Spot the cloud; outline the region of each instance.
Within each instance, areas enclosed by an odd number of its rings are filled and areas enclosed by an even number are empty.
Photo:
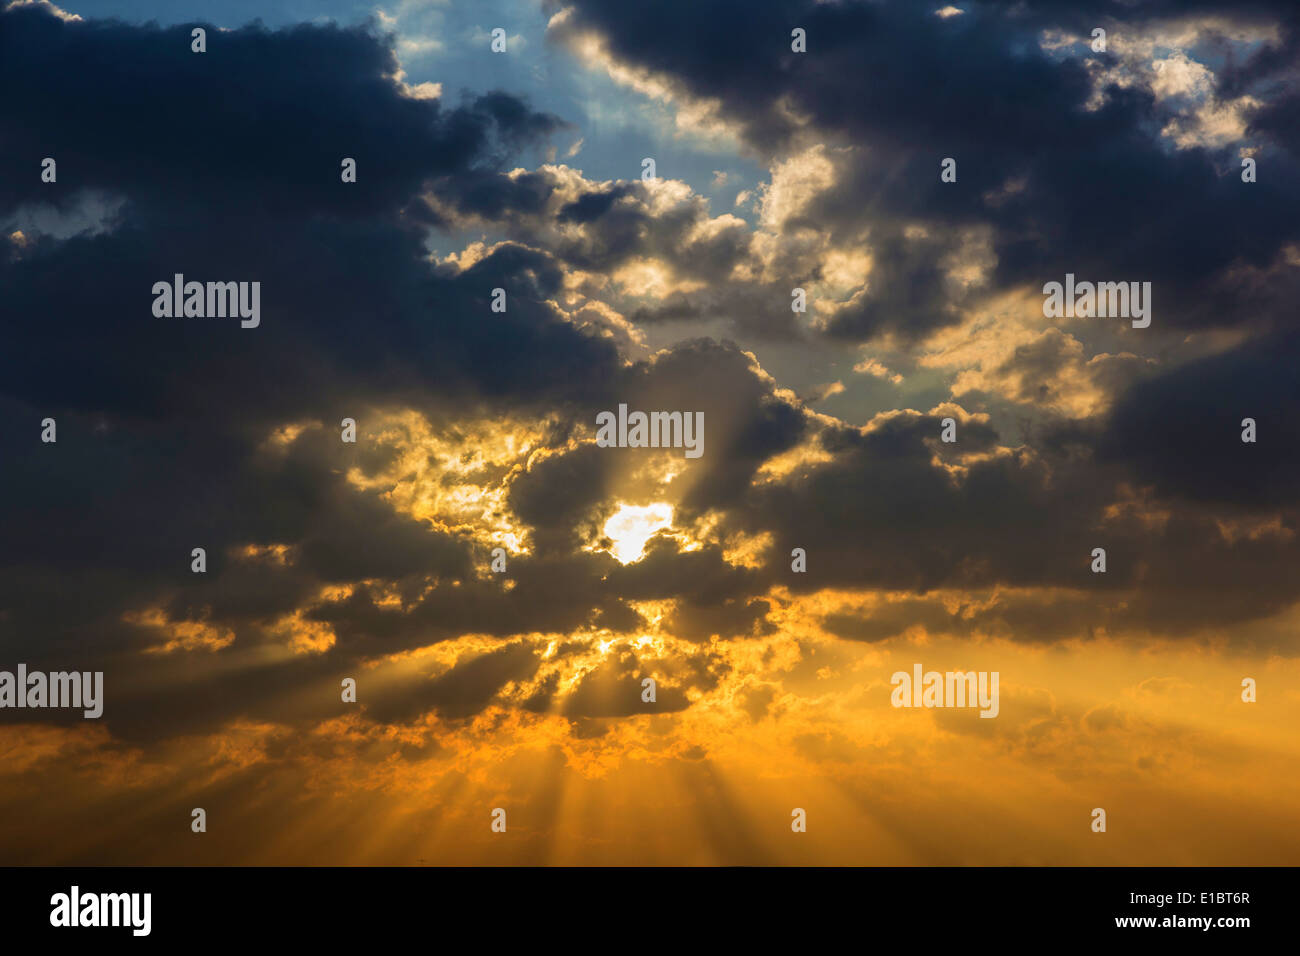
[[[674,112],[692,144],[727,142],[768,169],[728,210],[714,211],[706,191],[734,182],[709,153],[700,182],[601,178],[555,160],[556,139],[586,132],[502,89],[448,96],[434,79],[407,82],[390,38],[369,26],[212,29],[207,55],[190,54],[188,28],[71,20],[29,3],[0,12],[0,84],[31,91],[0,104],[0,307],[9,335],[0,363],[5,544],[0,551],[0,635],[15,658],[50,669],[104,669],[110,696],[101,725],[74,732],[61,713],[30,713],[0,736],[21,805],[39,771],[104,803],[145,792],[238,810],[244,785],[283,780],[287,808],[320,811],[331,787],[349,809],[405,813],[456,793],[497,800],[502,779],[539,815],[529,834],[561,832],[564,785],[580,780],[578,802],[652,792],[683,844],[717,861],[791,859],[746,823],[798,782],[845,821],[866,801],[880,814],[862,845],[910,862],[1024,861],[997,842],[1020,818],[969,769],[987,760],[1023,807],[1098,766],[1109,790],[1190,771],[1212,792],[1199,747],[1232,768],[1233,736],[1202,725],[1194,695],[1229,701],[1220,670],[1264,669],[1284,687],[1297,565],[1295,335],[1289,330],[1298,282],[1293,12],[1252,2],[1218,18],[1169,4],[966,3],[960,12],[905,4],[634,7],[581,0],[553,16],[548,35]],[[890,668],[922,654],[1006,673],[1005,721],[895,712],[887,703]],[[1064,276],[1154,282],[1154,324],[1043,318],[1039,289]],[[180,271],[189,279],[260,281],[262,323],[153,316],[151,285]],[[595,415],[621,405],[703,413],[705,453],[595,446]],[[932,785],[966,784],[1001,828],[989,843],[951,842]],[[1083,39],[1094,22],[1112,23],[1113,51],[1094,56]],[[1271,730],[1245,759],[1260,768],[1286,749]],[[296,858],[253,842],[209,852]],[[791,19],[808,29],[809,53],[787,52]],[[574,857],[598,860],[612,841],[593,835]],[[1179,662],[1151,684],[1149,649]],[[613,168],[599,145],[583,148],[591,169]],[[57,157],[58,182],[40,182],[39,159]],[[1259,182],[1240,181],[1245,154],[1259,158]],[[58,443],[38,441],[44,417],[57,418]],[[343,156],[358,160],[357,183],[338,179]],[[357,705],[340,701],[343,679],[358,680]],[[1243,417],[1257,420],[1259,441],[1240,442]],[[938,178],[947,156],[958,159],[957,183]],[[207,572],[190,572],[192,548],[206,549]],[[1089,570],[1094,547],[1108,553],[1105,575]],[[640,697],[645,676],[658,682],[654,708]],[[342,419],[356,420],[358,442],[341,442]],[[1054,837],[1058,860],[1087,854]],[[17,835],[15,859],[42,858]],[[401,861],[408,845],[366,851]]]

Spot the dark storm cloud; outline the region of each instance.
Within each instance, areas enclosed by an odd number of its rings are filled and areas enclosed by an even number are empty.
[[[508,681],[531,677],[536,668],[537,651],[525,642],[510,644],[457,665],[443,674],[408,693],[377,695],[371,708],[373,716],[382,721],[411,720],[431,708],[450,718],[469,717],[481,711],[498,693]]]
[[[748,255],[751,236],[748,227],[738,219],[695,235],[696,230],[710,221],[708,201],[696,194],[652,208],[653,191],[643,182],[589,183],[551,168],[504,177],[477,177],[469,190],[461,182],[434,183],[433,194],[449,214],[468,225],[484,221],[525,245],[540,246],[570,266],[589,271],[613,271],[636,257],[653,257],[669,264],[682,277],[714,281],[725,276]]]
[[[73,221],[88,189],[123,200],[109,228],[62,240],[39,234],[3,239],[0,267],[6,347],[0,360],[6,464],[0,624],[10,656],[60,667],[105,668],[117,692],[105,720],[120,733],[152,734],[149,715],[166,712],[173,727],[202,727],[240,713],[275,714],[289,671],[302,681],[337,680],[367,650],[381,653],[477,627],[511,634],[538,620],[571,629],[617,599],[594,591],[561,610],[561,586],[542,568],[535,576],[552,600],[522,582],[516,602],[495,612],[496,628],[471,621],[473,609],[495,603],[485,594],[438,618],[443,599],[394,628],[359,587],[352,604],[314,616],[338,619],[339,643],[332,653],[267,667],[204,670],[204,650],[188,664],[139,652],[162,637],[128,616],[154,606],[177,623],[201,623],[238,636],[232,654],[257,648],[270,621],[307,605],[325,584],[378,578],[410,593],[413,581],[470,577],[468,542],[428,527],[346,482],[348,469],[381,465],[372,453],[338,441],[339,419],[354,416],[363,432],[380,407],[409,403],[433,415],[505,406],[554,408],[602,393],[619,368],[613,347],[579,333],[543,301],[559,287],[561,269],[547,253],[506,244],[463,271],[430,265],[422,242],[429,208],[419,200],[430,183],[478,188],[516,151],[542,141],[560,122],[503,93],[469,96],[456,108],[402,94],[388,44],[363,29],[209,30],[207,54],[192,54],[188,28],[133,27],[114,22],[63,22],[35,7],[0,12],[0,86],[15,92],[0,107],[0,222],[41,203],[54,203]],[[261,326],[242,330],[237,319],[154,317],[151,286],[176,272],[192,280],[258,280],[263,290]],[[289,545],[290,562],[249,561],[239,551],[248,543]],[[263,446],[272,426],[317,422],[284,449]],[[58,418],[59,443],[40,443],[40,419]],[[43,156],[58,160],[58,183],[39,182]],[[356,185],[339,181],[343,156],[359,161]],[[190,573],[190,551],[207,549],[208,574]],[[508,311],[490,312],[491,289],[508,289]],[[188,693],[163,677],[183,673]]]
[[[31,243],[0,265],[0,278],[9,290],[5,312],[30,319],[11,323],[11,347],[1,360],[5,392],[54,410],[94,411],[134,418],[238,418],[246,424],[319,414],[325,393],[330,415],[395,398],[427,403],[442,395],[540,399],[549,390],[558,401],[599,390],[615,368],[613,347],[580,334],[543,301],[559,283],[559,270],[546,254],[507,244],[463,272],[428,266],[416,230],[319,218],[248,222],[235,218],[198,228],[183,216],[149,211],[107,234]],[[196,280],[243,279],[261,281],[261,326],[242,330],[237,319],[154,317],[150,287],[176,272]],[[490,303],[493,288],[507,289],[508,311],[492,314]]]
[[[759,374],[749,357],[731,343],[701,339],[680,343],[655,361],[632,386],[639,408],[682,408],[705,413],[705,449],[700,470],[682,504],[689,512],[701,512],[713,507],[727,507],[745,489],[764,460],[796,446],[808,428],[802,411],[774,394],[775,383]]]
[[[572,547],[579,532],[580,524],[605,497],[611,476],[618,463],[616,458],[593,444],[587,444],[567,453],[546,458],[517,477],[511,484],[511,506],[515,513],[537,532],[539,549]]]
[[[573,390],[600,379],[613,360],[612,349],[579,335],[538,300],[554,291],[559,272],[543,253],[505,246],[464,273],[429,269],[421,241],[419,192],[428,181],[479,183],[515,148],[537,141],[560,123],[501,92],[470,99],[456,109],[402,95],[391,75],[398,67],[389,47],[364,30],[306,26],[274,32],[252,27],[210,35],[208,54],[190,53],[188,29],[135,28],[114,22],[64,23],[34,7],[4,12],[0,83],[28,95],[7,98],[2,119],[7,147],[0,159],[0,220],[25,204],[56,202],[75,207],[80,190],[93,188],[127,199],[119,224],[111,232],[62,242],[34,239],[0,263],[7,315],[17,316],[0,378],[7,393],[54,410],[78,408],[152,419],[165,415],[280,419],[319,410],[322,391],[338,406],[434,393],[534,394],[557,384]],[[231,321],[153,317],[151,285],[178,272],[194,280],[256,280],[262,283],[262,326],[246,331]],[[509,312],[481,322],[496,286],[512,293]],[[59,161],[59,182],[44,185],[35,174],[47,154]],[[360,164],[357,184],[340,183],[340,159],[348,155]]]
[[[1247,513],[1280,507],[1294,510],[1300,485],[1300,377],[1295,360],[1300,351],[1300,335],[1295,330],[1256,339],[1234,350],[1187,364],[1129,389],[1116,405],[1097,440],[1102,459],[1127,462],[1138,480],[1153,485],[1160,493],[1198,501],[1237,506]],[[1242,442],[1242,420],[1255,419],[1257,442]]]
[[[515,150],[562,126],[556,117],[534,113],[516,98],[500,92],[470,98],[460,107],[448,110],[440,101],[403,97],[392,78],[399,68],[390,46],[365,29],[305,25],[273,32],[253,25],[225,33],[208,24],[207,53],[191,53],[190,27],[135,27],[115,21],[64,22],[35,7],[4,10],[0,44],[0,85],[25,95],[7,97],[4,109],[6,148],[0,159],[0,216],[22,203],[64,200],[78,189],[93,187],[127,195],[135,201],[186,202],[232,217],[258,210],[279,215],[392,216],[409,204],[426,179],[500,164]],[[59,184],[45,186],[34,174],[45,155],[59,161]],[[341,158],[355,157],[359,170],[357,188],[339,188]]]
[[[603,0],[579,0],[554,32],[561,38],[591,29],[603,35],[614,58],[671,78],[685,94],[717,103],[753,148],[770,157],[784,156],[810,141],[836,142],[852,149],[838,161],[837,183],[808,207],[800,221],[815,223],[841,243],[860,244],[863,225],[873,226],[867,245],[878,258],[866,297],[826,325],[830,336],[859,342],[889,331],[913,338],[958,320],[957,301],[939,288],[935,248],[889,240],[889,223],[923,222],[939,231],[984,223],[994,227],[995,286],[1039,285],[1066,272],[1153,281],[1161,328],[1272,322],[1287,300],[1273,295],[1259,308],[1239,308],[1218,290],[1226,272],[1243,263],[1261,267],[1275,260],[1280,246],[1300,236],[1300,176],[1291,125],[1293,92],[1278,102],[1279,92],[1296,86],[1295,62],[1264,48],[1240,62],[1230,57],[1225,92],[1253,94],[1267,104],[1248,121],[1250,141],[1264,146],[1258,158],[1271,176],[1242,184],[1236,147],[1176,149],[1160,133],[1172,115],[1143,88],[1108,88],[1101,108],[1087,109],[1094,87],[1083,58],[1114,66],[1114,53],[1092,54],[1083,45],[1058,55],[1039,48],[1043,29],[1067,29],[1085,37],[1101,22],[1120,36],[1163,18],[1211,11],[1239,22],[1278,25],[1281,50],[1295,49],[1299,17],[1287,4],[1202,5],[1160,4],[962,4],[964,15],[940,19],[931,5],[902,3],[658,4],[649,9]],[[958,183],[940,183],[939,164],[944,156],[958,159]],[[808,31],[808,53],[791,53],[790,32],[795,25]],[[1010,182],[1019,190],[993,202]]]
[[[946,286],[942,257],[954,251],[955,246],[950,237],[933,240],[908,240],[897,232],[887,236],[878,236],[872,243],[873,277],[870,294],[835,314],[826,325],[826,332],[834,337],[852,340],[867,340],[887,331],[908,339],[919,339],[941,327],[960,321],[959,303]]]
[[[808,552],[808,573],[773,575],[795,592],[837,587],[899,590],[978,589],[999,586],[1065,589],[1069,597],[1030,594],[955,617],[941,606],[887,606],[854,623],[850,615],[834,614],[825,623],[832,632],[855,639],[880,640],[899,635],[909,621],[960,634],[992,633],[1021,640],[1051,640],[1129,628],[1170,635],[1266,618],[1294,603],[1297,514],[1293,506],[1295,446],[1284,433],[1278,451],[1264,452],[1275,471],[1255,484],[1293,491],[1275,526],[1244,524],[1236,535],[1225,534],[1222,519],[1251,518],[1229,494],[1229,509],[1207,514],[1160,499],[1167,515],[1109,514],[1133,479],[1125,467],[1091,451],[1095,435],[1042,443],[1042,448],[962,460],[962,474],[948,474],[932,461],[939,447],[937,417],[902,413],[867,432],[827,430],[820,441],[835,459],[755,488],[735,511],[747,528],[772,532],[778,557],[799,546]],[[1197,461],[1217,461],[1211,468],[1221,482],[1246,471],[1239,458],[1258,447],[1240,444],[1239,429],[1229,429],[1227,442],[1219,449],[1179,448]],[[1191,432],[1176,424],[1163,440],[1135,426],[1132,441],[1154,441],[1153,460],[1173,460],[1161,443],[1185,439]],[[996,437],[985,425],[958,424],[963,457]],[[1092,548],[1107,549],[1107,574],[1091,573]],[[1173,395],[1163,407],[1173,416]]]
[[[849,429],[826,432],[820,440],[834,460],[822,466],[799,470],[784,481],[761,486],[745,498],[743,512],[754,530],[773,530],[778,555],[802,546],[817,563],[816,574],[789,576],[789,586],[796,589],[849,585],[926,590],[942,586],[973,586],[990,577],[1029,584],[1049,582],[1053,572],[1068,576],[1065,566],[1051,569],[1051,560],[1072,561],[1068,544],[1051,538],[1062,526],[1062,489],[1049,488],[1047,466],[1025,451],[974,462],[964,479],[956,479],[931,461],[941,449],[939,416],[905,412],[863,435]],[[959,422],[959,442],[965,455],[991,445],[996,435],[986,424]],[[1101,502],[1097,490],[1079,488],[1074,508],[1081,512],[1096,511]],[[1070,473],[1065,477],[1084,485],[1084,477]]]
[[[631,183],[620,183],[609,188],[587,193],[566,205],[560,210],[559,220],[586,224],[607,215],[615,202],[627,196],[634,195],[636,189]]]

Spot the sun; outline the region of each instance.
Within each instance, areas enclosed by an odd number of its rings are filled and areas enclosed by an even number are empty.
[[[603,534],[613,542],[608,552],[622,564],[631,564],[643,556],[646,543],[657,531],[672,526],[673,508],[669,503],[658,502],[643,506],[621,504],[616,512],[610,516],[603,527]]]

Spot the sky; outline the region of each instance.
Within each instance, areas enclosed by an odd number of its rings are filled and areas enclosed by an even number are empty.
[[[103,711],[0,707],[0,861],[11,864],[1292,865],[1299,863],[1300,385],[1296,304],[1300,272],[1300,10],[1292,2],[575,2],[22,0],[0,4],[0,500],[0,671],[103,673]],[[620,408],[703,415],[702,447],[606,447],[599,416]],[[155,283],[258,282],[258,324],[159,311]],[[895,706],[895,673],[997,673],[999,708]],[[1135,282],[1149,317],[1052,311],[1047,285]]]

